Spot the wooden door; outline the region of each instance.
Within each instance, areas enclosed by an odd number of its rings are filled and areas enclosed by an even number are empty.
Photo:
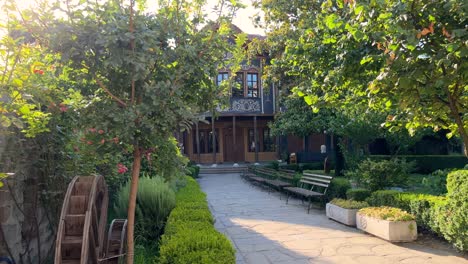
[[[227,129],[224,129],[225,132],[224,137],[224,160],[227,162],[243,162],[245,161],[244,154],[244,145],[242,129],[240,128],[236,128],[236,142],[234,142],[234,135],[232,127]]]

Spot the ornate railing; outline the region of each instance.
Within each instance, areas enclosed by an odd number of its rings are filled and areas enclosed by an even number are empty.
[[[229,107],[222,108],[218,108],[217,110],[222,113],[260,113],[262,109],[261,103],[261,99],[259,98],[230,98],[230,103]]]

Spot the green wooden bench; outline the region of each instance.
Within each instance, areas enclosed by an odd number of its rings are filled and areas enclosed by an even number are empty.
[[[325,194],[333,177],[331,176],[309,173],[303,173],[303,174],[300,180],[300,187],[284,187],[283,189],[287,192],[287,196],[286,203],[287,205],[290,195],[295,195],[299,196],[303,199],[308,199],[308,208],[307,213],[311,212],[310,211],[311,203],[311,197],[318,197],[322,198]]]
[[[293,182],[296,171],[292,170],[279,169],[281,170],[275,172],[277,177],[274,179],[269,179],[265,181],[265,185],[266,184],[275,189],[279,191],[280,191],[285,187],[293,186]],[[281,200],[281,195],[280,198]]]
[[[264,167],[260,167],[258,165],[255,169],[255,172],[256,176],[250,178],[252,181],[260,183],[266,183],[267,180],[271,180],[275,178],[276,178],[276,170]]]

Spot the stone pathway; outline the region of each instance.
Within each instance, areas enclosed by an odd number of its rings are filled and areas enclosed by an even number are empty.
[[[267,264],[279,263],[283,264],[322,263],[340,263],[353,264],[376,263],[380,264],[393,263],[429,264],[436,263],[459,264],[468,263],[467,257],[451,249],[448,244],[423,237],[412,243],[399,243],[393,244],[364,233],[354,228],[348,227],[328,219],[325,215],[324,210],[314,209],[308,215],[305,207],[300,200],[292,199],[287,206],[277,193],[269,193],[241,180],[239,174],[210,175],[206,174],[199,179],[200,186],[207,194],[209,204],[216,221],[215,225],[217,229],[227,235],[234,244],[237,251],[236,257],[238,264]]]

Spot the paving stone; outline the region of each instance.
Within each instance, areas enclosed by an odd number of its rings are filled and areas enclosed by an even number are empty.
[[[247,264],[272,264],[264,254],[254,252],[246,255],[245,258]]]
[[[328,219],[325,215],[324,210],[312,209],[308,215],[305,206],[297,199],[291,198],[287,206],[277,193],[268,193],[241,180],[239,174],[224,174],[222,175],[203,175],[199,181],[202,188],[207,194],[207,199],[211,210],[216,220],[215,227],[222,233],[227,235],[236,247],[236,263],[241,264],[288,264],[321,263],[331,264],[335,263],[358,264],[374,263],[383,264],[389,263],[416,264],[468,264],[466,256],[456,252],[446,243],[429,242],[424,238],[412,243],[398,243],[393,244],[360,231]]]

